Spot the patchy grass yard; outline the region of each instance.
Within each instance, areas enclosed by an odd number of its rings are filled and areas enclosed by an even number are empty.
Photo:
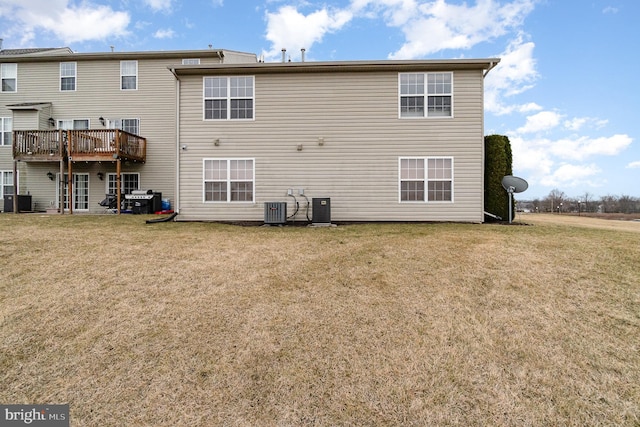
[[[270,228],[198,223],[144,224],[144,216],[61,216],[1,214],[0,229],[0,403],[70,403],[72,426],[149,426],[452,425],[477,426],[604,425],[639,426],[640,415],[640,222],[623,229],[592,226],[576,216],[571,223],[557,223],[552,216],[532,215],[517,218],[535,225],[407,224],[366,224],[314,229],[301,227]]]

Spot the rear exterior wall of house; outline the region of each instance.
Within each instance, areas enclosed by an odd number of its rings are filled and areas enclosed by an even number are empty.
[[[330,198],[332,221],[446,221],[483,222],[483,73],[481,69],[451,71],[445,67],[437,72],[452,74],[452,117],[400,118],[400,72],[382,70],[299,73],[247,73],[254,83],[253,118],[248,120],[205,120],[203,87],[205,78],[225,76],[225,69],[198,75],[180,76],[180,94],[179,207],[181,220],[258,221],[263,220],[264,202],[288,202],[288,215],[296,209],[294,198],[287,194],[290,189],[301,206],[296,220],[306,220],[306,199],[299,194],[301,189],[307,198]],[[416,165],[415,159],[422,168],[430,161],[444,160],[449,169],[443,176],[452,190],[439,200],[410,200],[413,193],[401,194],[405,178],[417,178],[400,170],[407,165]],[[212,174],[211,165],[223,164],[231,169],[237,164],[240,159],[249,174],[240,177],[251,182],[251,194],[244,200],[218,200],[214,192],[221,188]],[[426,192],[431,176],[428,170],[420,184]],[[226,186],[234,186],[232,171]]]

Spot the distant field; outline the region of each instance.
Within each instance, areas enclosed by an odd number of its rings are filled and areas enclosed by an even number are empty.
[[[563,214],[522,214],[518,213],[517,220],[525,223],[530,222],[536,224],[551,224],[603,229],[634,232],[640,232],[640,214],[635,215],[615,214],[602,214],[598,215],[582,216]]]
[[[367,224],[322,228],[288,227],[247,227],[201,223],[144,224],[145,216],[108,216],[0,214],[0,403],[70,403],[72,426],[416,426],[439,425],[480,426],[602,425],[640,426],[640,224],[563,215],[517,215],[515,225],[433,224]]]

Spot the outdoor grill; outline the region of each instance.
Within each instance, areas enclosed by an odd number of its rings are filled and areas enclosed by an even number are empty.
[[[130,194],[126,194],[125,198],[132,207],[132,212],[135,214],[154,214],[154,213],[162,210],[162,193],[154,192],[151,190],[133,190]]]

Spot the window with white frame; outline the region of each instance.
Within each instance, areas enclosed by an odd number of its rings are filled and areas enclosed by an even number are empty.
[[[400,180],[400,202],[453,202],[453,158],[449,157],[429,157],[425,158],[399,158]]]
[[[73,209],[81,211],[89,209],[89,174],[84,173],[74,174],[73,175]],[[68,174],[64,173],[64,210],[69,209]],[[56,186],[56,200],[59,200],[59,186]],[[56,174],[58,183],[60,174]]]
[[[121,119],[109,119],[107,126],[110,129],[119,129],[135,135],[139,135],[140,127],[140,120],[136,118],[125,118]]]
[[[137,90],[138,66],[138,61],[121,61],[120,65],[121,87],[122,90]]]
[[[254,175],[254,159],[204,159],[203,164],[203,197],[205,202],[254,202],[254,188],[255,184]]]
[[[0,198],[4,199],[6,195],[7,196],[14,194],[13,179],[13,171],[0,171]]]
[[[250,120],[254,118],[254,76],[239,76],[237,77],[204,77],[204,120]]]
[[[182,65],[199,65],[200,63],[200,59],[198,58],[185,58],[187,59],[182,59]]]
[[[12,145],[12,117],[0,117],[0,146],[8,146]]]
[[[17,63],[5,63],[0,65],[1,87],[1,92],[17,92]]]
[[[140,181],[138,173],[121,173],[121,194],[131,194],[133,190],[138,190],[140,187]],[[107,194],[117,194],[117,179],[116,181],[117,174],[113,173],[108,173],[107,190]]]
[[[61,62],[60,65],[60,91],[76,91],[76,72],[77,66],[76,62]]]
[[[57,121],[58,129],[65,130],[89,130],[89,119],[62,119]]]
[[[399,74],[399,109],[401,118],[446,117],[452,117],[453,113],[452,98],[453,100],[453,73],[449,72],[443,72],[439,73],[403,73]]]

